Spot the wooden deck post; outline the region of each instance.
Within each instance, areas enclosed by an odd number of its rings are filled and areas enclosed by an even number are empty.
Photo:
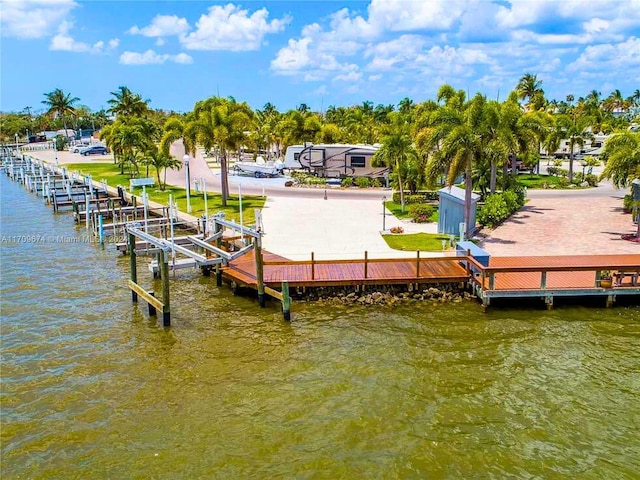
[[[365,251],[364,254],[364,279],[367,279],[368,273],[368,251]]]
[[[136,243],[134,234],[128,233],[128,245],[130,260],[130,278],[132,282],[137,283],[137,269],[136,260],[135,243]],[[138,296],[136,292],[132,289],[132,302],[137,302]]]
[[[607,295],[606,302],[606,308],[609,308],[613,306],[615,300],[615,296],[611,294],[609,295]]]
[[[547,273],[546,271],[542,271],[541,274],[541,288],[542,290],[546,289],[547,277]]]
[[[103,216],[99,215],[98,219],[98,223],[99,241],[102,246],[104,243],[104,235]]]
[[[416,277],[419,278],[420,276],[420,252],[418,249],[417,253],[416,262]]]
[[[150,303],[148,303],[148,312],[149,316],[155,316],[157,315],[157,311],[155,307]],[[155,296],[154,292],[148,292],[151,296],[155,297]]]
[[[163,312],[162,316],[163,322],[163,326],[167,327],[170,326],[170,302],[169,277],[168,252],[164,251],[159,252],[158,260],[162,284],[162,294]]]
[[[290,298],[288,281],[282,281],[282,302],[283,316],[285,321],[290,321],[290,305],[291,303]]]
[[[314,280],[315,278],[315,267],[314,252],[311,252],[311,280]]]
[[[216,286],[222,286],[222,267],[220,263],[215,264],[216,276]],[[222,226],[216,222],[214,222],[214,233],[217,234],[222,231]],[[219,250],[222,246],[222,240],[221,235],[216,239],[216,246]]]
[[[261,246],[261,237],[259,236],[254,238],[254,245],[256,268],[256,275],[258,294],[258,302],[260,307],[265,307],[264,288],[264,279],[263,262]]]

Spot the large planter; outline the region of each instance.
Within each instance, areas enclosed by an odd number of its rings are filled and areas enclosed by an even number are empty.
[[[600,286],[603,288],[612,288],[612,284],[613,284],[612,278],[604,278],[600,280]]]

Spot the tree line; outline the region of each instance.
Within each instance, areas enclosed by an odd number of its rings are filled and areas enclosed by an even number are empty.
[[[595,133],[624,132],[640,111],[640,90],[625,99],[618,89],[605,98],[595,89],[583,97],[568,96],[562,101],[548,100],[537,75],[526,73],[504,101],[492,100],[479,93],[469,98],[465,92],[448,85],[440,86],[435,99],[417,103],[406,97],[396,105],[375,104],[369,101],[347,107],[330,105],[325,112],[313,112],[306,104],[282,113],[271,102],[256,110],[232,97],[213,97],[197,102],[189,113],[179,113],[150,109],[149,100],[123,86],[110,93],[109,108],[94,112],[78,104],[80,100],[58,89],[44,95],[45,112],[33,116],[30,106],[20,113],[2,114],[1,141],[11,141],[16,133],[23,139],[28,132],[58,128],[91,129],[100,130],[100,137],[112,151],[123,172],[126,168],[134,175],[138,175],[141,167],[154,167],[160,184],[160,172],[168,168],[178,168],[181,162],[169,154],[169,144],[181,138],[188,153],[194,155],[197,147],[216,152],[226,173],[230,155],[238,155],[242,148],[266,155],[282,156],[288,145],[306,143],[382,143],[375,160],[390,167],[395,187],[400,190],[402,204],[404,191],[414,191],[445,179],[448,184],[463,175],[468,196],[473,188],[486,195],[507,187],[512,180],[509,169],[509,158],[533,165],[538,161],[541,149],[549,153],[556,151],[564,139],[569,141],[569,182],[573,179],[574,147],[581,145]],[[225,204],[229,193],[227,177],[222,175],[222,197]],[[628,178],[626,174],[605,169],[610,178]]]

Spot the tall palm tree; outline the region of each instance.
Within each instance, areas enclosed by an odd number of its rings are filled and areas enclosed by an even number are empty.
[[[405,170],[408,162],[417,156],[410,134],[409,125],[398,115],[387,128],[386,134],[382,138],[382,147],[375,152],[372,162],[378,165],[383,164],[390,168],[396,176],[400,194],[401,208],[403,212],[405,207],[403,178],[405,174]]]
[[[530,73],[525,73],[520,79],[516,87],[516,90],[520,99],[528,99],[527,107],[530,111],[532,106],[536,101],[539,101],[540,97],[544,98],[544,92],[542,88],[542,80],[538,80],[537,75]]]
[[[113,97],[107,101],[111,106],[109,111],[117,116],[122,116],[126,117],[135,116],[142,116],[149,112],[148,104],[150,100],[143,100],[141,96],[132,92],[127,86],[120,86],[118,90],[110,93]]]
[[[71,94],[66,94],[60,89],[55,89],[54,91],[44,94],[46,98],[41,102],[48,107],[47,114],[52,114],[61,117],[62,119],[65,132],[65,136],[68,140],[67,125],[66,119],[68,115],[73,115],[75,112],[74,104],[80,100],[78,97],[71,97]]]
[[[603,151],[603,155],[606,159],[606,164],[601,177],[611,179],[617,188],[622,188],[626,187],[635,179],[640,178],[640,133],[634,133],[628,131],[612,135],[606,142]],[[640,239],[640,221],[639,220],[636,235]]]
[[[191,145],[195,145],[196,142],[201,144],[206,148],[217,145],[221,153],[221,183],[222,203],[226,207],[229,194],[228,177],[228,157],[229,151],[239,151],[241,146],[248,140],[247,133],[253,129],[254,112],[246,102],[239,103],[233,98],[212,97],[206,100],[197,103],[193,112],[193,118],[185,127],[185,135]]]

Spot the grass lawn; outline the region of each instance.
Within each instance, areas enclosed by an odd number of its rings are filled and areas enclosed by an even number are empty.
[[[121,175],[118,165],[110,163],[76,163],[64,165],[68,171],[77,171],[82,175],[91,175],[94,181],[100,181],[104,179],[108,185],[115,188],[119,185],[129,188],[129,174]],[[207,193],[207,200],[209,215],[224,211],[227,219],[238,222],[240,218],[239,195],[229,195],[226,208],[222,206],[221,195],[216,193]],[[187,212],[186,189],[169,186],[163,191],[156,187],[146,188],[150,200],[167,206],[169,202],[169,196],[171,193],[181,212]],[[243,195],[242,200],[243,221],[245,225],[255,224],[254,208],[262,209],[265,201],[264,197]],[[200,193],[196,194],[192,189],[190,199],[192,210],[191,215],[198,216],[204,215],[204,196]],[[136,188],[134,194],[138,196],[142,194],[142,188]],[[155,171],[151,171],[149,175],[155,179]]]
[[[401,219],[407,219],[411,218],[409,214],[409,204],[405,204],[405,210],[406,211],[402,212],[400,203],[396,203],[392,201],[386,201],[385,206],[396,218]],[[434,205],[434,210],[433,214],[429,217],[429,221],[437,223],[438,221],[438,209],[437,205]]]
[[[529,189],[541,189],[545,188],[545,184],[547,185],[547,189],[553,185],[556,188],[563,188],[559,186],[560,177],[550,175],[525,174],[517,176],[517,180],[524,185]]]
[[[447,235],[420,233],[415,234],[383,235],[384,240],[386,241],[390,248],[397,250],[412,251],[442,251],[442,241],[445,240],[448,244],[450,237]]]

